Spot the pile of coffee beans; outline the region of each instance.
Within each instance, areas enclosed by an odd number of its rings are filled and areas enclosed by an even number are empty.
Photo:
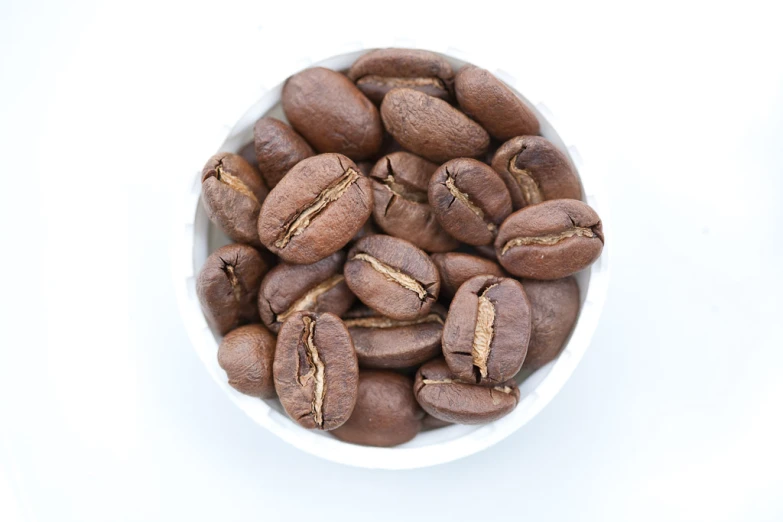
[[[513,411],[521,397],[515,377],[522,369],[534,370],[556,358],[579,315],[579,290],[573,275],[599,258],[604,242],[600,218],[581,198],[580,180],[566,157],[539,132],[536,114],[502,82],[486,70],[467,64],[455,72],[443,57],[423,50],[385,49],[363,54],[346,73],[315,67],[289,77],[282,90],[282,107],[289,124],[264,116],[254,125],[254,142],[237,153],[222,152],[209,159],[202,172],[202,202],[211,220],[236,242],[211,253],[197,278],[197,292],[207,320],[223,337],[217,357],[231,385],[240,392],[265,399],[277,397],[292,420],[308,429],[328,430],[340,440],[360,444],[389,447],[411,440],[421,429],[434,429],[452,423],[476,424],[493,421]]]

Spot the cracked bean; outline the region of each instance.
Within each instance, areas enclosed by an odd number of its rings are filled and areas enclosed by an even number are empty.
[[[458,247],[459,242],[445,232],[435,217],[427,201],[427,190],[430,179],[439,166],[408,152],[395,152],[381,158],[374,166],[370,175],[372,180],[374,197],[373,217],[378,226],[388,234],[405,239],[422,249],[431,252],[441,252],[453,250]]]
[[[360,366],[364,368],[393,369],[414,367],[439,355],[441,351],[441,336],[446,313],[445,309],[436,303],[427,315],[415,319],[399,320],[383,316],[371,309],[363,307],[353,310],[344,315],[344,322],[352,337],[356,350]]]
[[[462,381],[451,371],[444,359],[440,358],[424,364],[417,372],[414,383],[414,395],[421,406],[431,416],[445,423],[478,424],[494,421],[511,412],[517,405],[520,399],[520,393],[516,382],[512,379],[492,386],[481,386]]]
[[[525,278],[549,280],[565,277],[586,268],[599,257],[603,248],[604,238],[600,219],[593,209],[581,201],[569,199],[557,199],[530,206],[517,211],[507,218],[500,228],[495,244],[499,262],[509,273]]]
[[[256,304],[257,294],[262,278],[268,269],[259,252],[250,246],[241,244],[231,244],[220,248],[209,255],[200,271],[196,283],[197,295],[207,321],[222,335],[241,325],[260,321]]]
[[[459,158],[447,162],[440,166],[430,179],[428,191],[429,202],[438,221],[446,232],[462,242],[473,245],[485,245],[493,243],[499,226],[512,211],[511,200],[507,189],[497,173],[484,163],[470,158]]]
[[[504,143],[497,151],[491,163],[493,168],[502,178],[510,193],[514,210],[553,199],[579,199],[581,195],[581,188],[576,174],[567,157],[550,142],[544,138],[537,136],[518,136]]]
[[[273,367],[275,389],[287,414],[304,428],[328,431],[339,427],[350,417],[357,399],[358,387],[358,364],[350,335],[341,320],[333,314],[300,311],[291,315],[282,326],[278,334]]]
[[[300,161],[271,192],[261,209],[258,222],[258,232],[262,243],[271,251],[288,263],[303,264],[314,263],[332,254],[347,244],[362,227],[372,211],[373,200],[370,181],[358,172],[358,167],[348,158],[339,154],[323,154]]]
[[[381,314],[394,319],[407,320],[423,317],[427,315],[438,296],[440,283],[436,267],[425,253],[407,241],[387,235],[373,235],[359,240],[349,251],[344,269],[347,284],[353,293],[365,304]]]
[[[527,352],[531,331],[531,305],[521,284],[514,279],[494,276],[475,276],[467,281],[460,287],[452,301],[444,328],[442,342],[445,359],[449,367],[460,380],[490,386],[497,385],[513,377],[521,368]]]
[[[310,265],[295,265],[284,263],[273,268],[263,279],[258,296],[258,306],[261,319],[271,331],[276,332],[288,317],[299,311],[330,312],[339,316],[346,312],[354,302],[354,296],[347,287],[341,270],[345,259],[344,252],[339,251],[326,258]]]
[[[212,156],[202,170],[202,201],[210,219],[234,241],[261,246],[258,235],[257,222],[262,203],[267,195],[267,190],[256,169],[239,155],[224,152]]]
[[[380,104],[385,94],[395,87],[407,87],[447,101],[450,97],[449,89],[453,80],[453,71],[448,61],[436,54],[425,50],[391,48],[372,51],[360,57],[349,70],[348,76],[366,96],[376,104]]]

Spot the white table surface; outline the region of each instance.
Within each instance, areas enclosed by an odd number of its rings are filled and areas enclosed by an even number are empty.
[[[0,359],[0,521],[299,520],[513,519],[537,521],[774,521],[783,519],[782,449],[783,283],[783,205],[783,38],[772,5],[659,2],[642,7],[623,2],[514,2],[515,8],[481,2],[472,13],[454,4],[428,8],[423,2],[283,4],[273,7],[229,1],[217,6],[136,2],[125,6],[73,2],[11,2],[0,3],[0,210],[3,226]],[[191,349],[177,311],[170,274],[169,245],[173,209],[184,166],[215,149],[205,138],[222,116],[220,100],[242,99],[259,87],[247,83],[255,67],[290,72],[311,48],[367,39],[380,30],[419,43],[442,42],[481,54],[498,53],[510,73],[548,81],[547,106],[581,129],[580,149],[604,156],[612,214],[612,279],[605,312],[589,352],[559,396],[523,430],[489,450],[449,465],[408,472],[367,471],[334,465],[291,448],[248,420],[213,383]]]

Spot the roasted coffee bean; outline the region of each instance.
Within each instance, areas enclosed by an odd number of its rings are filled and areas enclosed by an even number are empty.
[[[284,112],[291,125],[319,152],[335,152],[343,154],[356,161],[369,158],[375,154],[381,146],[382,128],[378,110],[356,87],[347,77],[340,73],[320,67],[315,67],[299,72],[288,79],[284,85],[281,99]]]
[[[258,223],[258,233],[262,243],[271,251],[290,263],[302,264],[313,263],[330,255],[344,246],[359,230],[372,212],[373,199],[370,181],[359,173],[358,168],[351,160],[339,154],[323,154],[300,161],[271,192],[260,212]]]
[[[374,201],[373,216],[376,223],[387,234],[406,239],[421,249],[432,252],[441,252],[453,250],[459,245],[458,241],[447,234],[435,218],[427,201],[427,190],[430,179],[439,166],[408,152],[395,152],[380,159],[375,165],[371,173],[373,184]]]
[[[460,241],[473,245],[484,245],[493,243],[499,226],[512,210],[511,201],[508,191],[499,176],[486,164],[470,158],[460,158],[446,162],[438,168],[430,180],[428,194],[429,203],[438,221],[446,232]]]
[[[196,288],[201,307],[208,322],[223,335],[243,324],[258,322],[259,318],[256,302],[259,285],[268,268],[257,251],[248,245],[238,244],[231,244],[220,248],[208,256],[197,278]]]
[[[358,387],[358,364],[350,335],[341,320],[330,312],[321,314],[303,311],[292,314],[282,326],[278,335],[273,370],[276,391],[285,410],[291,418],[307,429],[331,430],[340,426],[350,417],[357,399]]]
[[[346,312],[354,302],[354,296],[348,288],[341,272],[345,257],[344,252],[338,251],[328,257],[309,265],[280,264],[269,272],[262,281],[258,296],[258,305],[261,319],[271,331],[277,332],[286,319],[294,313],[299,311],[330,312],[339,316]]]
[[[522,277],[545,280],[562,278],[577,272],[589,266],[600,256],[604,242],[604,237],[599,216],[587,205],[578,200],[557,199],[530,206],[517,211],[507,218],[500,228],[495,244],[500,264],[510,273]]]
[[[202,170],[202,201],[210,219],[234,241],[260,246],[257,229],[257,221],[262,203],[267,195],[267,191],[257,171],[239,155],[224,152],[212,156]]]
[[[354,236],[350,241],[355,242],[364,237],[372,235],[378,234],[379,232],[374,223],[371,217],[365,223],[361,228]]]
[[[422,430],[431,430],[440,428],[448,426],[454,424],[437,418],[427,413],[422,421]]]
[[[441,282],[441,295],[448,297],[453,296],[461,285],[470,278],[480,275],[490,275],[498,277],[502,277],[506,274],[497,263],[484,258],[463,253],[449,252],[450,253],[432,254],[431,258],[438,269]]]
[[[393,319],[410,320],[425,317],[438,297],[440,282],[436,267],[425,253],[407,241],[387,235],[373,235],[359,240],[349,251],[344,269],[345,278],[350,289],[361,301],[381,314]]]
[[[484,258],[497,262],[497,254],[494,247],[494,243],[489,245],[477,245],[473,246],[473,249],[476,253]]]
[[[457,157],[479,157],[486,153],[489,143],[489,136],[483,128],[447,102],[412,89],[402,88],[394,88],[385,96],[381,105],[381,117],[388,132],[407,150],[439,164]]]
[[[255,157],[262,177],[270,189],[274,188],[288,171],[300,161],[316,154],[311,146],[295,131],[288,125],[277,119],[270,117],[263,117],[256,122],[253,129]]]
[[[455,92],[460,108],[467,114],[479,122],[489,134],[500,140],[506,140],[515,136],[524,135],[535,135],[539,133],[540,127],[537,118],[532,110],[502,82],[487,70],[471,65],[465,65],[457,73],[455,80]]]
[[[496,420],[511,412],[516,406],[520,398],[519,390],[516,382],[511,380],[492,386],[482,386],[461,382],[449,368],[444,360],[439,358],[423,365],[417,373],[414,385],[414,393],[418,402],[429,415],[446,422],[466,424],[480,424]]]
[[[356,163],[359,168],[361,174],[365,176],[369,176],[371,172],[374,165],[374,163],[370,161],[362,161]]]
[[[508,141],[499,148],[492,161],[492,167],[501,176],[511,195],[514,210],[552,199],[579,199],[581,194],[580,184],[574,170],[565,155],[546,139],[538,136],[519,136]]]
[[[524,280],[522,283],[531,304],[532,314],[532,331],[527,355],[523,364],[523,369],[538,369],[556,358],[563,346],[577,319],[580,305],[579,289],[576,280],[572,277],[548,281]]]
[[[394,87],[408,87],[432,96],[446,100],[450,98],[449,88],[453,80],[453,71],[448,61],[434,53],[422,50],[389,48],[372,51],[362,56],[354,63],[347,75],[367,97],[379,105],[386,93]]]
[[[218,352],[218,362],[227,375],[229,384],[238,391],[247,395],[268,399],[276,397],[273,376],[273,367],[276,339],[267,329],[260,325],[254,324],[239,327],[228,333],[221,342]]]
[[[414,438],[421,428],[421,422],[424,415],[413,394],[413,379],[390,371],[368,371],[360,371],[359,378],[358,398],[350,418],[341,426],[331,432],[335,437],[345,442],[372,446],[387,447],[402,444]]]
[[[447,364],[460,380],[490,386],[504,382],[518,373],[525,358],[531,333],[531,307],[522,285],[514,279],[492,276],[477,276],[470,279],[459,288],[450,306],[442,337],[443,351]]]
[[[428,314],[422,317],[410,320],[398,320],[385,317],[366,307],[362,307],[350,311],[344,315],[344,322],[352,337],[360,366],[364,368],[394,369],[414,367],[435,357],[441,353],[441,336],[446,313],[445,309],[436,303]]]

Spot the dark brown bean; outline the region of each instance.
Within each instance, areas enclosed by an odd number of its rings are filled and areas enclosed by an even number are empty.
[[[345,259],[344,252],[338,251],[328,257],[309,265],[280,264],[269,272],[262,281],[258,296],[258,305],[261,319],[271,331],[277,332],[286,319],[294,313],[299,311],[330,312],[339,316],[346,312],[354,302],[354,296],[347,287],[341,270]]]
[[[421,249],[432,252],[441,252],[453,250],[459,245],[458,241],[447,234],[435,218],[427,201],[427,190],[430,179],[437,168],[437,165],[408,152],[394,152],[380,159],[375,165],[371,173],[373,183],[374,201],[373,215],[376,223],[387,234],[406,239]]]
[[[355,309],[344,315],[344,322],[352,337],[360,366],[364,368],[391,369],[414,367],[435,357],[441,353],[441,337],[446,311],[443,307],[435,303],[428,315],[412,320],[398,320],[385,317],[366,307]]]
[[[450,306],[443,332],[443,351],[447,364],[460,380],[490,386],[496,385],[510,379],[519,372],[525,358],[531,333],[531,307],[522,285],[514,279],[491,276],[477,276],[470,279],[459,288]]]
[[[492,167],[501,176],[511,195],[514,211],[529,205],[552,199],[580,199],[581,189],[576,173],[565,155],[546,139],[538,136],[519,136],[508,141],[499,148],[492,161]]]
[[[267,194],[267,190],[256,170],[239,155],[224,152],[212,156],[202,170],[202,201],[210,219],[234,241],[260,246],[257,229],[257,221],[261,206]]]
[[[426,316],[437,299],[440,285],[439,276],[436,268],[427,254],[405,240],[385,235],[373,235],[360,240],[350,249],[344,271],[346,281],[352,292],[365,304],[385,316],[400,320],[410,320]]]
[[[407,87],[447,101],[450,97],[449,89],[453,80],[453,71],[448,61],[433,52],[423,50],[390,48],[371,51],[356,60],[347,75],[367,97],[379,105],[386,93],[394,87]]]
[[[600,256],[604,242],[604,237],[600,219],[593,209],[580,201],[567,199],[548,201],[521,209],[509,216],[500,228],[495,244],[499,262],[509,273],[522,277],[545,280],[562,278],[577,272],[589,266]]]
[[[538,369],[556,358],[563,346],[577,319],[580,306],[579,288],[576,281],[572,276],[567,278],[550,281],[522,280],[523,286],[530,301],[532,312],[532,331],[527,355],[523,364],[523,368]]]
[[[511,380],[492,386],[480,386],[459,381],[458,377],[451,371],[443,359],[436,359],[422,366],[417,373],[414,385],[414,393],[418,402],[427,413],[436,418],[446,422],[465,424],[479,424],[494,421],[511,412],[519,401],[520,395],[517,383]]]
[[[484,245],[493,243],[500,223],[512,212],[511,200],[508,191],[499,176],[488,166],[480,161],[468,158],[459,158],[447,162],[440,166],[430,179],[428,194],[429,203],[438,221],[446,232],[458,240],[471,245]]]
[[[489,143],[489,135],[481,126],[444,101],[414,90],[405,88],[394,88],[385,96],[381,105],[381,115],[385,128],[405,149],[436,163],[441,163],[457,157],[479,157],[486,153]]]
[[[279,120],[271,117],[263,117],[256,122],[253,129],[254,139],[254,148],[256,159],[261,175],[269,188],[274,188],[288,171],[301,160],[313,156],[315,152],[309,144],[295,131],[290,126]]]
[[[258,251],[248,245],[238,244],[231,244],[214,251],[206,260],[197,278],[196,288],[201,307],[208,322],[223,335],[243,324],[259,322],[256,300],[259,286],[267,268]]]
[[[284,85],[281,99],[284,112],[292,126],[319,152],[338,152],[356,161],[371,158],[381,147],[382,131],[381,121],[377,109],[356,87],[347,77],[340,73],[320,67],[315,67],[299,72],[288,79]]]
[[[455,252],[450,252],[430,255],[438,270],[441,282],[441,296],[452,297],[463,283],[474,276],[483,275],[492,275],[498,277],[502,277],[506,274],[498,264],[490,260],[468,254]]]
[[[421,428],[421,422],[424,415],[413,394],[413,380],[397,373],[388,371],[362,371],[359,375],[358,399],[352,414],[344,424],[331,432],[335,437],[345,442],[370,446],[387,447],[399,445],[409,441],[414,438]]]
[[[538,120],[533,111],[515,94],[502,82],[487,70],[471,65],[465,65],[457,73],[455,80],[455,92],[460,108],[467,114],[475,119],[494,137],[500,140],[506,140],[512,137],[522,135],[535,135],[539,133],[540,128]]]
[[[358,387],[358,364],[350,335],[341,320],[331,313],[296,312],[283,324],[278,335],[273,370],[276,391],[285,410],[292,419],[307,429],[331,430],[340,426],[350,417],[357,399]]]
[[[218,352],[218,362],[227,375],[229,384],[238,391],[244,394],[270,400],[276,396],[273,377],[273,364],[276,340],[274,336],[263,326],[256,324],[240,326],[228,333],[221,342]]]
[[[358,172],[358,168],[351,160],[339,154],[323,154],[300,161],[272,191],[262,207],[258,222],[258,232],[262,243],[271,251],[289,263],[304,264],[313,263],[330,255],[346,245],[363,225],[371,213],[373,202],[370,181]]]

